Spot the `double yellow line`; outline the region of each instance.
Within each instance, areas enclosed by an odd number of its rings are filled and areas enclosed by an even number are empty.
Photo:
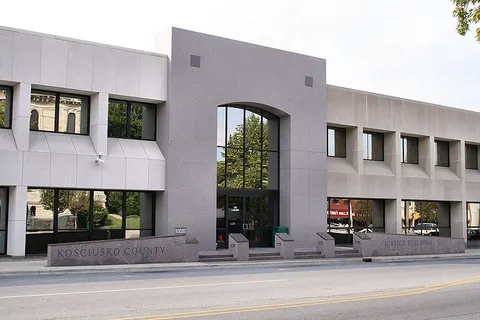
[[[399,297],[416,295],[462,285],[480,281],[480,277],[474,277],[453,281],[407,290],[388,293],[357,296],[341,298],[334,298],[291,303],[265,305],[235,308],[231,308],[212,310],[198,311],[158,315],[116,319],[117,320],[136,320],[145,319],[156,320],[179,319],[210,316],[230,314],[286,309],[323,305],[339,303],[352,302]]]

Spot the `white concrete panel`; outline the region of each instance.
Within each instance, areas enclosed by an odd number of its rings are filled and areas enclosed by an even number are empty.
[[[10,81],[8,80],[12,80],[13,72],[13,66],[14,44],[14,33],[10,31],[6,30],[0,30],[0,79]]]
[[[148,164],[149,160],[144,159],[126,158],[126,188],[132,190],[148,190],[149,180],[149,171],[148,173],[149,168]]]
[[[363,163],[363,173],[366,175],[394,175],[393,171],[390,169],[386,163],[382,161],[378,161],[364,160]]]
[[[44,132],[40,132],[30,131],[29,136],[29,140],[30,142],[29,147],[29,151],[44,152],[50,152],[50,149]]]
[[[156,141],[141,141],[141,143],[146,154],[148,158],[148,159],[153,160],[165,160],[165,159]]]
[[[313,199],[316,194],[319,198],[323,198],[325,195],[325,187],[327,179],[327,174],[325,171],[315,170],[309,170],[309,194],[313,196],[312,197]]]
[[[344,173],[355,174],[357,173],[355,169],[348,160],[344,158],[328,157],[327,158],[327,166],[328,172],[333,172]]]
[[[401,166],[401,175],[405,177],[430,178],[429,177],[425,171],[421,166],[414,164],[410,164],[402,163]]]
[[[107,143],[108,145],[107,131],[108,133],[107,125],[97,125],[93,126],[90,126],[90,137],[95,150],[98,153],[102,152],[104,156],[108,154],[108,150]],[[117,140],[117,145],[119,146],[118,142]],[[122,151],[122,155],[124,156],[123,153]]]
[[[77,155],[77,179],[76,184],[77,188],[99,189],[102,188],[102,172],[103,164],[96,164],[95,161],[96,156],[88,155]]]
[[[25,238],[26,230],[26,224],[25,220],[23,221],[8,220],[8,228],[7,251],[7,255],[15,257],[20,257],[25,255],[25,246],[26,236]],[[25,209],[21,211],[25,214]]]
[[[163,57],[152,55],[142,54],[140,57],[140,96],[150,98],[161,100],[166,100],[162,93],[163,93],[163,86],[165,86],[167,82],[166,74],[167,66],[167,59]]]
[[[35,187],[48,186],[50,185],[50,174],[51,170],[50,159],[51,157],[49,153],[33,152],[25,152],[23,162],[23,185]]]
[[[447,180],[460,180],[460,179],[451,168],[447,167],[442,167],[436,166],[435,169],[435,177],[438,181],[438,179]]]
[[[50,186],[53,187],[74,188],[77,184],[76,180],[77,176],[77,155],[73,154],[63,154],[51,153],[51,170]]]
[[[22,176],[22,168],[23,152],[2,150],[0,153],[0,168],[2,168],[0,171],[0,183],[5,186],[16,185],[21,184]]]
[[[68,42],[67,57],[68,64],[67,71],[67,86],[71,88],[92,91],[93,75],[93,45],[76,42]]]
[[[133,52],[117,50],[115,54],[117,74],[116,85],[117,89],[116,93],[120,95],[133,96],[140,96],[140,84],[141,80],[140,75],[140,56]]]
[[[291,187],[291,194],[294,195],[308,195],[310,191],[310,170],[306,169],[291,169],[292,174]]]
[[[40,83],[41,47],[42,38],[36,35],[17,32],[15,32],[14,39],[13,75],[13,80],[21,82],[34,83]]]
[[[480,182],[480,171],[476,170],[471,170],[467,169],[466,171],[465,180],[468,181]]]
[[[108,157],[119,157],[124,158],[125,156],[125,154],[120,144],[119,139],[115,138],[108,138],[107,143],[108,153]]]
[[[46,37],[42,37],[42,47],[41,64],[40,83],[44,85],[62,87],[66,87],[67,83],[67,42],[62,40]]]
[[[117,50],[111,48],[99,46],[95,46],[94,49],[93,79],[92,89],[93,91],[102,92],[116,93],[116,81],[117,71],[115,55]]]
[[[101,164],[102,168],[102,188],[107,189],[126,189],[126,159],[122,158],[110,157],[105,159],[105,163]]]
[[[89,136],[77,135],[71,135],[71,139],[75,149],[77,155],[97,155],[94,148],[91,140]]]
[[[148,165],[148,190],[165,190],[165,182],[166,178],[165,169],[165,160],[149,160]]]
[[[303,151],[293,150],[289,153],[291,153],[291,167],[297,169],[309,169],[310,167],[310,152],[308,151]]]
[[[51,133],[45,133],[46,138],[50,151],[50,152],[54,153],[75,154],[76,154],[76,151],[74,147],[73,143],[71,139],[71,135],[67,134]]]
[[[146,154],[144,149],[140,140],[120,139],[118,140],[122,149],[124,153],[127,158],[148,159],[147,154]]]
[[[310,164],[309,168],[315,170],[321,170],[326,171],[327,169],[327,157],[326,153],[310,152],[309,155],[309,160]]]
[[[30,117],[16,117],[12,119],[12,132],[14,137],[14,141],[17,149],[23,151],[27,150],[29,146],[29,136],[28,131],[30,124]]]
[[[13,135],[12,130],[7,130],[1,129],[0,132],[0,150],[18,151],[17,150],[17,149]]]

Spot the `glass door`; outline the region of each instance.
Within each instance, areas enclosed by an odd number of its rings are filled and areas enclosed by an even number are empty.
[[[227,226],[228,234],[233,233],[239,233],[244,234],[244,197],[238,196],[227,196]]]

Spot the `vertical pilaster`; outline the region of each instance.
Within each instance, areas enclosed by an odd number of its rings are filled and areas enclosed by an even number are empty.
[[[385,200],[385,232],[391,234],[398,234],[402,233],[402,217],[401,198],[395,199],[389,199]]]
[[[9,187],[9,207],[8,222],[7,255],[14,256],[24,256],[25,254],[26,233],[27,195],[27,186]]]
[[[436,157],[435,152],[435,144],[434,137],[430,136],[426,137],[422,137],[418,139],[419,143],[418,145],[419,159],[419,165],[424,169],[428,176],[434,179],[435,177],[435,161]]]
[[[13,99],[12,122],[12,130],[18,151],[28,151],[29,147],[30,114],[30,104],[31,88],[31,84],[27,83],[19,83],[14,87],[13,92]]]
[[[107,148],[108,114],[108,93],[99,93],[91,96],[90,119],[90,136],[95,149],[97,153],[102,153],[105,157],[107,154]]]
[[[466,201],[455,201],[450,203],[450,215],[451,237],[456,238],[463,238],[467,242],[467,232],[466,209]]]
[[[346,128],[346,153],[347,159],[352,165],[359,174],[363,174],[363,127],[356,127],[352,128]]]

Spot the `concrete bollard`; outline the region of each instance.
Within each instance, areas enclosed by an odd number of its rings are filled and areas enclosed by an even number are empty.
[[[199,242],[194,236],[188,235],[186,237],[186,242],[185,261],[188,262],[198,262],[199,260]]]
[[[277,251],[280,255],[280,257],[282,257],[285,259],[294,259],[294,239],[289,235],[285,233],[279,233],[275,234],[275,247]]]
[[[335,256],[335,241],[333,237],[329,234],[326,232],[318,232],[317,235],[318,236],[317,243],[317,252],[321,253],[325,258],[334,258]]]
[[[237,261],[248,261],[249,259],[249,241],[243,234],[237,233],[231,233],[233,234],[229,234],[229,250],[230,252]]]

